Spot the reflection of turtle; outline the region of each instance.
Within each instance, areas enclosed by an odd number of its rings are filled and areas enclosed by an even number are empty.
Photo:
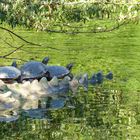
[[[109,80],[112,80],[113,78],[113,73],[111,72],[110,71],[107,75],[103,75],[102,71],[100,71],[97,73],[92,75],[92,76],[89,81],[91,85],[102,84],[104,79],[105,78]]]
[[[15,67],[13,66],[2,66],[4,67],[0,67],[0,79],[7,83],[10,83],[14,80],[20,81],[21,73],[21,71]]]
[[[48,79],[50,78],[49,73],[47,69],[45,64],[47,64],[47,63],[49,59],[50,58],[45,57],[42,61],[43,62],[34,61],[30,61],[24,64],[21,68],[21,76],[22,80],[37,79],[39,79],[43,77],[47,77]]]

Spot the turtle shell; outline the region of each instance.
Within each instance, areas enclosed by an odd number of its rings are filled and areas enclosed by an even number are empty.
[[[51,78],[52,77],[56,76],[58,78],[62,78],[70,73],[70,72],[66,67],[60,66],[50,66],[46,65],[47,70],[50,74]]]
[[[15,67],[11,66],[2,66],[4,67],[0,67],[0,79],[3,80],[13,79],[17,79],[21,74],[21,71]]]
[[[22,79],[24,80],[25,79],[34,79],[43,77],[46,72],[47,72],[46,65],[40,62],[35,61],[31,61],[26,63],[21,67],[21,68]]]

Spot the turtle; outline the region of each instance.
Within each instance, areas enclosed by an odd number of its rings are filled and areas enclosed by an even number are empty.
[[[50,58],[46,57],[41,61],[43,62],[34,61],[30,61],[26,63],[20,68],[21,70],[21,74],[22,80],[36,79],[40,80],[42,77],[46,77],[49,82],[55,75],[58,78],[62,78],[66,76],[66,75],[70,75],[68,76],[72,77],[72,73],[71,75],[70,71],[73,65],[72,63],[68,64],[66,67],[54,65],[51,66],[47,65],[47,64],[49,60],[49,59]]]
[[[14,81],[20,81],[21,77],[21,71],[17,68],[13,66],[3,66],[1,67],[0,68],[0,79],[6,83],[12,83]]]
[[[21,69],[21,79],[24,80],[38,79],[38,80],[42,78],[42,77],[46,77],[49,81],[50,79],[50,75],[46,67],[46,65],[48,62],[49,58],[47,57],[46,57],[41,61],[43,62],[34,61],[30,61],[26,63],[22,66],[21,65],[20,71]]]
[[[61,79],[65,77],[65,76],[69,76],[71,80],[73,77],[73,76],[71,72],[70,71],[73,66],[73,64],[71,63],[69,64],[65,67],[64,66],[50,65],[46,65],[46,68],[49,73],[51,78],[53,78],[55,76],[59,79]]]

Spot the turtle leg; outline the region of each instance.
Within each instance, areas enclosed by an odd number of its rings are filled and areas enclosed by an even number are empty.
[[[42,75],[42,76],[37,78],[38,81],[40,81],[42,77],[48,78],[47,79],[49,82],[52,78],[49,71],[47,71],[47,72]]]
[[[23,81],[21,76],[19,76],[16,81],[19,83],[23,83],[21,82]]]
[[[52,78],[49,71],[48,71],[42,76],[45,77],[46,77],[49,82]]]
[[[70,78],[72,80],[74,76],[72,75],[74,74],[70,73],[68,75]]]

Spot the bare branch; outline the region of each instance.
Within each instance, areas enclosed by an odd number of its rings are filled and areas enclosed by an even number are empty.
[[[7,58],[5,57],[9,56],[24,46],[25,45],[21,45],[21,46],[10,52],[2,56],[0,56],[0,58]]]
[[[108,1],[103,2],[98,0],[96,1],[92,2],[94,1],[89,1],[75,2],[66,2],[62,3],[65,7],[65,5],[68,6],[78,5],[89,4],[105,4],[118,5],[135,5],[133,4],[138,5],[140,5],[140,2],[106,2]]]
[[[26,40],[20,36],[8,29],[3,27],[0,27],[0,29],[2,29],[9,32],[10,33],[14,35],[23,41],[31,45],[42,46],[39,44],[35,44],[37,43],[30,42]]]
[[[18,48],[16,47],[15,47],[9,43],[5,40],[1,38],[3,42],[9,46],[9,47],[14,48]],[[32,53],[31,52],[24,49],[19,49],[21,50],[28,53]]]
[[[14,39],[11,33],[9,32],[8,32],[12,39],[14,40]]]
[[[45,31],[55,33],[61,33],[72,34],[85,33],[97,33],[110,32],[117,29],[122,26],[126,24],[128,24],[128,22],[125,22],[125,21],[121,23],[116,25],[116,26],[113,27],[108,29],[103,29],[97,30],[97,29],[90,31],[73,31],[61,30],[57,30],[45,29]]]
[[[9,33],[12,38],[13,39],[12,35],[10,34],[12,34],[19,38],[25,42],[31,45],[41,46],[43,45],[33,43],[26,40],[20,36],[13,32],[8,29],[4,28],[5,27],[0,27],[0,29],[2,29],[8,31]],[[56,50],[61,51],[61,49],[58,49],[53,47],[49,47],[47,46],[48,49]],[[6,44],[7,44],[7,43],[6,42]]]

